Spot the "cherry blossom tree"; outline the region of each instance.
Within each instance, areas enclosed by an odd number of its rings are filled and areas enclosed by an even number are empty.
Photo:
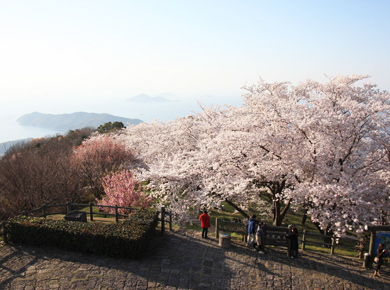
[[[295,187],[293,193],[294,199],[309,208],[308,212],[317,226],[325,232],[334,231],[341,235],[347,230],[358,229],[362,230],[362,226],[367,223],[378,223],[381,211],[388,209],[389,201],[388,183],[385,177],[389,172],[389,156],[386,146],[389,142],[389,116],[390,110],[388,93],[377,89],[374,84],[354,85],[365,78],[364,76],[339,76],[324,84],[313,82],[307,82],[297,88],[297,94],[304,96],[307,103],[306,114],[310,115],[312,120],[316,122],[316,126],[310,127],[310,122],[305,122],[301,126],[307,137],[311,146],[311,156],[307,161],[309,177]]]
[[[136,163],[136,159],[135,159],[131,149],[127,147],[124,143],[113,136],[109,134],[105,134],[101,135],[95,135],[82,142],[82,144],[74,149],[71,159],[73,163],[79,170],[85,181],[89,192],[95,195],[95,197],[100,198],[103,192],[102,181],[103,176],[109,172],[122,169]]]
[[[239,111],[249,119],[243,122],[238,118],[234,118],[245,126],[256,126],[258,129],[255,135],[261,140],[254,145],[263,150],[263,157],[252,158],[254,162],[248,169],[253,173],[257,184],[267,187],[275,203],[280,199],[292,199],[295,203],[306,206],[315,224],[324,232],[335,231],[342,235],[346,230],[356,229],[369,222],[377,222],[379,209],[388,206],[388,187],[380,175],[388,173],[388,156],[383,144],[388,144],[389,136],[384,129],[389,127],[389,94],[379,90],[372,84],[355,85],[365,76],[338,76],[323,84],[309,80],[297,86],[292,86],[285,83],[268,84],[260,81],[258,85],[247,88],[249,92],[244,98],[245,104]]]
[[[120,207],[130,207],[134,208],[143,207],[150,207],[153,201],[144,191],[141,185],[141,183],[136,180],[134,173],[128,170],[124,169],[124,170],[112,173],[108,175],[103,178],[103,185],[105,194],[101,200],[97,199],[98,204],[112,206],[117,205]],[[115,213],[115,209],[111,208],[106,208],[102,207],[102,210],[107,211],[111,213]],[[118,209],[118,213],[125,214],[130,212],[130,210],[124,209]]]
[[[142,175],[149,179],[155,193],[175,211],[183,215],[192,206],[209,204],[217,199],[227,201],[245,216],[248,202],[255,200],[259,201],[263,194],[272,201],[272,211],[275,225],[280,225],[291,203],[305,207],[320,230],[342,233],[349,229],[356,229],[367,223],[378,222],[378,210],[387,211],[389,203],[388,192],[389,160],[388,148],[389,140],[389,93],[379,90],[372,84],[359,85],[365,76],[338,76],[323,84],[309,80],[296,86],[284,82],[268,83],[260,80],[258,84],[246,88],[248,92],[244,97],[244,105],[237,107],[207,108],[201,113],[165,123],[155,122],[129,127],[122,137],[144,160],[148,167]]]
[[[225,155],[229,153],[219,146],[215,138],[223,139],[225,121],[227,112],[217,107],[205,109],[203,113],[178,119],[174,121],[163,123],[156,121],[152,123],[143,123],[139,125],[128,127],[126,135],[122,135],[130,147],[134,149],[134,153],[142,158],[148,167],[142,175],[150,181],[149,185],[161,202],[177,213],[177,217],[183,221],[190,220],[189,212],[190,208],[210,207],[214,202],[225,201],[234,206],[234,208],[247,217],[247,205],[252,202],[265,203],[258,196],[259,189],[255,188],[249,188],[247,180],[243,180],[242,175],[236,176],[237,170],[232,171],[228,169],[234,169],[234,164],[230,161],[235,156]],[[269,208],[264,207],[265,212]]]

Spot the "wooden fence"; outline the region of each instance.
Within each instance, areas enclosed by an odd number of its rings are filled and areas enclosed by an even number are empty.
[[[162,206],[161,209],[160,213],[161,217],[160,216],[159,220],[161,223],[161,236],[164,236],[165,232],[165,223],[168,223],[169,225],[169,231],[172,231],[172,213],[166,211],[165,206]],[[167,221],[166,216],[168,216],[168,220]]]
[[[333,235],[322,235],[318,233],[311,232],[304,230],[302,236],[301,244],[303,252],[305,250],[307,245],[320,245],[329,248],[330,254],[334,256],[336,248],[352,248],[357,251],[359,259],[363,258],[363,253],[365,249],[365,240],[363,237],[347,236],[340,238]],[[264,225],[264,231],[266,235],[265,240],[265,245],[270,245],[288,247],[288,240],[285,235],[289,233],[289,227],[280,227]],[[220,231],[232,233],[236,233],[242,235],[242,240],[246,242],[248,235],[248,228],[247,224],[235,222],[220,220],[216,217],[215,226],[215,235],[218,239]],[[323,241],[319,242],[318,239],[314,241],[309,238],[312,237],[321,237]],[[352,244],[352,246],[348,246],[345,244]]]
[[[363,237],[353,236],[345,236],[341,238],[334,235],[323,235],[318,233],[310,232],[304,229],[302,237],[302,251],[304,251],[307,245],[320,245],[329,248],[331,256],[335,254],[335,248],[347,248],[356,250],[360,259],[363,258],[363,253],[365,249],[365,240]],[[324,240],[320,242],[309,240],[311,236],[312,237],[320,237]],[[352,243],[354,246],[347,246],[346,243]]]
[[[78,203],[72,203],[68,202],[70,203],[55,205],[43,205],[42,207],[29,211],[21,213],[20,215],[26,215],[24,216],[33,215],[39,217],[45,217],[52,215],[62,214],[66,215],[73,210],[88,207],[90,212],[86,212],[89,216],[92,222],[96,216],[104,216],[105,218],[110,217],[115,217],[115,222],[118,223],[120,218],[126,218],[129,214],[120,214],[118,210],[123,209],[129,210],[130,212],[138,210],[138,208],[125,207],[121,207],[116,205],[112,206],[102,205],[90,203],[86,204]],[[161,223],[161,234],[164,235],[165,231],[165,223],[169,223],[169,230],[172,231],[172,215],[169,211],[168,213],[163,205],[159,213],[159,219],[158,219]],[[100,209],[103,208],[110,208],[114,209],[115,213],[99,212],[94,212],[93,209],[95,207]],[[63,210],[59,209],[63,208]]]
[[[247,225],[243,224],[243,223],[227,221],[216,218],[215,223],[215,234],[216,238],[219,238],[219,231],[228,232],[233,232],[242,235],[242,240],[246,242],[247,240],[247,235],[248,231],[247,229]]]
[[[248,225],[243,223],[220,220],[216,217],[215,226],[215,234],[216,238],[219,238],[219,231],[237,233],[242,235],[242,240],[246,242],[248,237]],[[264,230],[266,234],[265,241],[265,245],[287,246],[287,239],[285,236],[290,230],[286,227],[280,227],[264,225]]]

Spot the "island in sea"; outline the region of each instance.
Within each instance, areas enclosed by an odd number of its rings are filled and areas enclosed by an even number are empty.
[[[139,119],[133,119],[106,114],[79,112],[68,114],[47,114],[35,112],[21,116],[17,121],[23,126],[31,126],[51,129],[57,131],[62,132],[89,127],[95,128],[108,122],[122,122],[125,126],[129,125],[138,124],[143,121]]]
[[[101,125],[110,122],[122,122],[125,127],[129,125],[136,125],[144,121],[138,119],[134,119],[121,117],[108,114],[104,114],[79,112],[68,114],[47,114],[36,112],[35,112],[21,116],[17,121],[18,121],[20,125],[28,127],[36,127],[54,130],[60,134],[67,134],[67,131],[85,128],[91,128],[95,129]],[[20,143],[29,142],[33,138],[25,138],[27,139],[11,140],[0,144],[0,157],[11,147]]]

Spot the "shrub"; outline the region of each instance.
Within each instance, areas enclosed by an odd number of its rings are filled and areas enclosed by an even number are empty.
[[[49,246],[56,247],[68,250],[106,255],[114,257],[141,258],[147,251],[148,246],[154,234],[155,228],[157,224],[157,211],[154,209],[141,209],[132,215],[129,219],[117,224],[89,223],[84,223],[73,221],[41,219],[40,218],[20,217],[14,218],[8,221],[5,226],[6,237],[8,242],[20,243],[38,246]]]

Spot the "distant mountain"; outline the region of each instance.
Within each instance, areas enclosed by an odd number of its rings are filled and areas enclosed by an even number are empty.
[[[129,102],[144,103],[159,102],[176,102],[173,100],[171,100],[164,97],[164,96],[169,95],[170,97],[174,95],[172,95],[168,93],[162,95],[154,97],[144,94],[140,94],[130,98],[126,100]]]
[[[122,122],[126,126],[129,124],[138,124],[143,121],[138,119],[133,119],[115,116],[108,114],[101,114],[93,113],[79,112],[68,114],[58,114],[60,115],[37,113],[39,112],[34,112],[22,116],[17,120],[21,125],[26,126],[31,126],[52,129],[61,132],[65,132],[71,130],[79,129],[87,127],[91,127],[95,128],[108,122]]]

